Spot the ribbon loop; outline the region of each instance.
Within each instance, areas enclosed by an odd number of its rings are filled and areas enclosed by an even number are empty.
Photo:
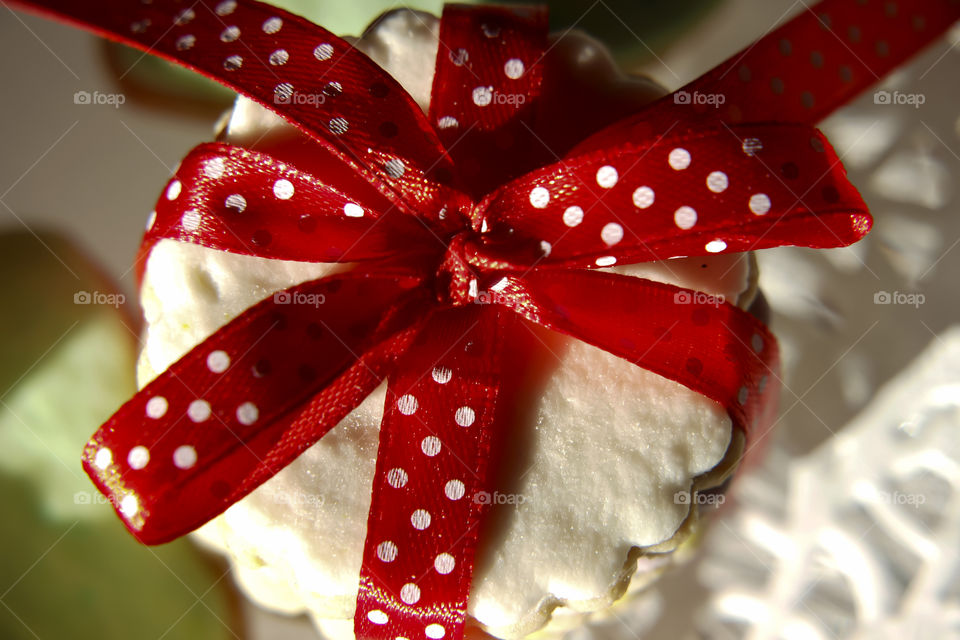
[[[375,388],[414,333],[425,301],[420,277],[380,269],[376,274],[356,271],[298,285],[263,300],[196,347],[142,389],[99,429],[84,450],[84,468],[134,534],[146,544],[167,542],[205,523],[281,469],[331,428]]]

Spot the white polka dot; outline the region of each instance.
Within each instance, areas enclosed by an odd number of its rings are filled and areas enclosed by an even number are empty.
[[[291,101],[294,91],[293,84],[286,82],[278,84],[274,88],[274,102],[278,104],[287,104]]]
[[[391,178],[400,178],[405,172],[406,168],[403,162],[399,159],[393,159],[384,164],[385,171]]]
[[[188,407],[187,414],[191,421],[198,423],[206,421],[211,416],[211,408],[210,403],[202,399],[198,399],[193,401],[192,401]]]
[[[430,638],[434,640],[439,640],[445,636],[445,629],[441,624],[432,623],[434,624],[427,625],[425,629],[425,634]]]
[[[739,404],[743,405],[747,402],[748,396],[748,389],[743,385],[739,390],[737,399]]]
[[[191,49],[195,44],[196,40],[195,36],[191,34],[187,34],[180,37],[176,40],[175,46],[178,51],[182,51]]]
[[[283,24],[283,20],[278,17],[271,17],[265,21],[262,25],[262,29],[264,33],[269,34],[275,34],[282,28]]]
[[[285,179],[280,179],[275,182],[273,186],[273,192],[276,198],[283,200],[290,199],[294,193],[294,187],[292,183]]]
[[[206,177],[213,179],[217,179],[221,178],[225,170],[225,158],[221,157],[215,157],[204,162],[203,171]]]
[[[243,58],[239,55],[231,55],[224,60],[223,65],[224,69],[230,71],[235,71],[241,68],[243,63]]]
[[[576,227],[582,222],[584,215],[583,209],[578,206],[570,206],[564,211],[563,218],[564,224],[569,227]]]
[[[185,470],[191,468],[196,464],[197,458],[197,454],[195,448],[189,445],[181,445],[174,451],[173,458],[174,465],[178,468]]]
[[[675,170],[683,170],[689,167],[691,160],[691,155],[685,148],[675,148],[669,153],[668,160],[671,167]]]
[[[467,63],[469,59],[469,54],[464,48],[460,48],[455,51],[451,50],[448,55],[450,61],[456,66],[460,67]]]
[[[380,560],[387,563],[394,561],[399,553],[396,545],[393,541],[384,541],[377,546],[377,555]]]
[[[599,168],[596,174],[596,181],[600,187],[607,189],[611,188],[617,184],[619,177],[617,170],[612,166],[606,165]]]
[[[742,143],[742,149],[745,154],[749,156],[754,156],[759,151],[763,149],[763,143],[757,138],[751,137],[749,138],[745,138]]]
[[[443,129],[454,128],[459,126],[459,123],[457,119],[451,116],[445,116],[440,118],[437,123],[438,128]]]
[[[455,422],[462,427],[470,427],[474,422],[476,417],[475,412],[470,406],[464,406],[457,409],[455,413]]]
[[[726,190],[729,184],[728,177],[723,171],[713,171],[707,176],[706,183],[709,190],[715,193],[720,193]]]
[[[549,242],[544,240],[540,242],[540,247],[541,251],[545,257],[549,256],[552,251],[552,244]]]
[[[322,43],[315,48],[313,52],[314,57],[320,61],[325,61],[331,58],[334,52],[333,46],[328,43]]]
[[[236,26],[228,26],[220,35],[221,41],[226,42],[232,42],[236,40],[240,37],[240,29]]]
[[[171,201],[176,199],[180,194],[182,189],[182,185],[180,181],[175,179],[170,182],[166,191],[166,198]]]
[[[549,202],[550,194],[546,188],[540,187],[536,187],[529,193],[529,200],[532,206],[539,209],[545,208]]]
[[[241,194],[230,194],[225,200],[225,206],[228,208],[236,209],[238,213],[244,211],[247,205],[246,199]]]
[[[386,624],[389,620],[389,616],[385,612],[381,610],[372,610],[368,612],[367,616],[370,621],[375,624],[380,625]]]
[[[127,494],[121,501],[120,508],[121,513],[128,518],[135,516],[139,510],[139,502],[136,496],[132,494]]]
[[[595,264],[600,267],[606,267],[613,266],[617,261],[616,257],[612,256],[602,256],[595,259]]]
[[[409,394],[405,394],[398,399],[397,403],[397,407],[401,414],[406,415],[412,415],[418,410],[418,402],[415,396]]]
[[[763,215],[769,212],[771,205],[770,198],[765,194],[759,193],[751,196],[749,202],[749,209],[756,215]]]
[[[343,208],[344,214],[348,217],[358,218],[364,216],[364,209],[358,205],[354,203],[346,203]]]
[[[423,509],[416,509],[411,515],[410,521],[413,527],[418,530],[425,530],[430,526],[432,518],[429,512]]]
[[[127,462],[130,467],[136,470],[143,469],[148,463],[150,459],[149,451],[146,447],[139,445],[132,448],[128,453]]]
[[[146,404],[146,415],[151,418],[158,419],[164,416],[168,408],[168,403],[165,397],[161,396],[153,396]]]
[[[654,190],[647,186],[641,186],[634,191],[632,195],[632,200],[635,207],[642,209],[648,208],[654,203],[655,197]]]
[[[420,588],[415,584],[411,583],[406,583],[400,590],[400,599],[407,604],[414,604],[418,602],[421,596]]]
[[[445,575],[451,573],[455,566],[455,560],[451,554],[443,553],[436,556],[434,563],[435,570],[439,573]]]
[[[428,436],[423,439],[421,443],[421,448],[424,454],[430,457],[436,456],[440,451],[442,447],[441,441],[436,436]]]
[[[328,124],[328,127],[331,132],[336,135],[341,135],[349,129],[349,123],[344,117],[337,117],[330,120]]]
[[[182,26],[187,24],[193,20],[196,16],[195,12],[191,8],[186,8],[177,13],[174,18],[174,24],[178,26]]]
[[[727,243],[721,239],[717,239],[709,242],[705,245],[705,250],[709,253],[719,253],[723,251],[727,248]]]
[[[473,88],[472,95],[472,99],[475,105],[482,107],[490,104],[492,100],[493,94],[492,87],[484,86]]]
[[[757,386],[758,392],[763,393],[766,386],[768,382],[768,377],[765,375],[760,378]]]
[[[624,231],[621,225],[612,221],[604,226],[601,231],[601,238],[607,246],[611,246],[620,242],[624,236]]]
[[[202,219],[200,213],[194,209],[190,209],[183,214],[180,221],[181,227],[186,231],[191,232],[195,231],[200,227]]]
[[[444,490],[447,498],[454,501],[461,499],[465,493],[465,484],[460,480],[455,479],[447,482]]]
[[[151,211],[147,218],[146,229],[148,232],[153,227],[156,221],[157,215],[155,210]]]
[[[525,69],[524,63],[520,59],[512,58],[507,60],[504,66],[504,71],[507,77],[511,79],[518,79],[523,76]]]
[[[387,472],[387,481],[389,485],[395,488],[402,488],[408,483],[408,474],[404,469],[400,468],[393,468]]]
[[[229,368],[231,361],[229,356],[224,350],[214,350],[208,354],[206,363],[209,370],[214,373],[223,373]]]
[[[256,405],[250,402],[243,403],[237,408],[236,413],[237,420],[242,424],[247,426],[251,425],[257,421],[259,417],[259,411]]]
[[[754,351],[758,353],[762,351],[764,347],[764,341],[762,336],[758,334],[753,334],[751,340],[751,344]]]
[[[451,379],[452,375],[452,369],[445,367],[435,367],[432,372],[432,376],[433,380],[439,384],[446,384]]]
[[[271,53],[268,59],[269,63],[274,66],[281,66],[285,64],[289,59],[289,53],[284,49],[277,49]]]
[[[112,462],[112,452],[109,448],[101,447],[94,456],[94,464],[98,469],[105,470]]]
[[[215,11],[217,15],[222,17],[230,14],[236,9],[237,3],[233,0],[226,0],[221,2],[216,6]]]
[[[692,207],[686,206],[681,206],[674,212],[674,221],[677,227],[684,230],[692,228],[697,223],[697,212]]]

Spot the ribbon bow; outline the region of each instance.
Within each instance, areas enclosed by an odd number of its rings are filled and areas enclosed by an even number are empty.
[[[838,247],[857,241],[871,227],[869,214],[826,139],[812,125],[938,36],[960,15],[956,1],[916,0],[910,4],[829,0],[809,9],[686,87],[597,132],[598,123],[558,135],[549,147],[535,134],[538,118],[560,106],[543,101],[546,10],[451,6],[444,10],[429,116],[425,116],[395,80],[342,39],[293,14],[250,0],[207,3],[40,0],[23,4],[193,68],[271,108],[316,140],[312,172],[279,157],[225,144],[202,144],[187,156],[161,196],[141,256],[163,237],[236,253],[286,260],[352,263],[351,269],[286,289],[246,310],[154,379],[101,427],[84,450],[84,467],[136,537],[148,544],[165,542],[205,523],[276,473],[339,422],[385,379],[388,383],[355,618],[357,638],[462,638],[479,526],[488,506],[469,497],[491,488],[500,437],[510,426],[508,375],[521,364],[508,347],[531,338],[524,323],[534,323],[590,343],[697,391],[721,404],[744,432],[772,419],[778,364],[776,340],[758,320],[730,304],[702,300],[690,291],[597,268],[654,260],[779,246]]]

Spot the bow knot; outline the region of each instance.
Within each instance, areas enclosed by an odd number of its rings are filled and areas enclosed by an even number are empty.
[[[475,234],[471,231],[463,231],[453,236],[449,243],[437,269],[435,277],[435,286],[437,299],[442,304],[453,306],[461,306],[476,302],[479,292],[479,275],[477,269],[479,256],[475,239]]]

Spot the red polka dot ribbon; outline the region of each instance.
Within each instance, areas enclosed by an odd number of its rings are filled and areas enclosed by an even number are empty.
[[[272,476],[331,429],[385,379],[387,389],[355,618],[357,637],[404,640],[462,638],[478,537],[488,505],[475,497],[493,490],[501,439],[512,427],[535,324],[584,341],[677,382],[719,403],[746,433],[772,421],[778,380],[777,342],[752,315],[715,296],[598,269],[614,265],[778,246],[838,247],[853,243],[868,231],[871,218],[830,145],[812,125],[941,34],[960,14],[955,0],[828,0],[811,8],[689,85],[624,120],[583,123],[592,134],[562,148],[545,146],[537,125],[559,106],[542,97],[547,47],[545,10],[452,6],[444,11],[429,115],[425,115],[396,81],[350,44],[302,18],[251,0],[192,3],[48,0],[23,4],[188,66],[264,104],[311,136],[310,152],[295,157],[217,143],[200,145],[188,155],[161,194],[140,257],[165,238],[230,252],[283,260],[351,263],[348,270],[277,292],[242,313],[158,376],[102,426],[84,450],[84,467],[136,537],[148,544],[166,542],[205,523]]]

